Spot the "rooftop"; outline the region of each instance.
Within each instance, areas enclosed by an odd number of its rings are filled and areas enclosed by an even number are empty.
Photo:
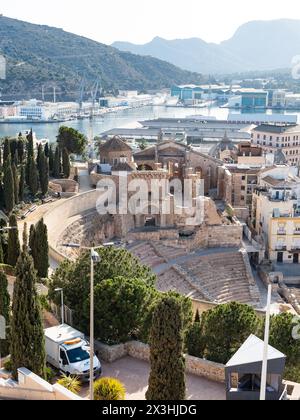
[[[126,144],[123,140],[118,137],[113,137],[113,138],[105,142],[104,144],[100,145],[99,149],[100,155],[101,153],[102,152],[121,151],[127,152],[128,151],[132,151],[131,147]]]
[[[264,342],[256,336],[251,335],[226,365],[228,367],[244,365],[255,363],[262,362],[264,346]],[[268,346],[268,361],[273,360],[281,359],[285,359],[286,357],[285,355],[277,350],[271,346]]]
[[[264,132],[279,134],[289,133],[300,132],[300,125],[294,124],[262,124],[252,130],[255,132],[261,132],[266,133]]]

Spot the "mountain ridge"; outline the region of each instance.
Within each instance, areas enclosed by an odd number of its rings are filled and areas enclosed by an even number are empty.
[[[133,52],[143,55],[148,55],[159,58],[163,56],[168,61],[180,67],[193,71],[199,71],[203,74],[221,74],[250,71],[260,71],[285,68],[290,67],[293,56],[300,54],[300,20],[292,19],[280,19],[271,21],[261,20],[250,21],[240,26],[235,32],[232,37],[219,43],[209,43],[200,38],[195,38],[167,40],[157,36],[147,44],[137,44],[122,42],[116,42],[111,44],[116,48]]]
[[[165,61],[150,57],[142,57],[131,53],[120,51],[114,48],[82,36],[67,32],[60,28],[56,28],[46,25],[38,25],[2,16],[0,16],[0,52],[7,60],[7,80],[0,80],[0,87],[3,98],[16,97],[17,94],[20,98],[37,96],[41,94],[42,86],[49,90],[56,86],[58,97],[65,99],[75,99],[79,94],[79,88],[82,78],[86,78],[88,90],[97,78],[101,78],[103,88],[113,91],[120,89],[135,89],[140,90],[168,88],[174,83],[199,82],[203,80],[202,75],[183,70]]]

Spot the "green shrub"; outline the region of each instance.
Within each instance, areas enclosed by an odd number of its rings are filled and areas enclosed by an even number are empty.
[[[65,388],[71,392],[78,395],[81,389],[81,383],[78,377],[74,376],[68,376],[64,374],[61,378],[57,383]]]
[[[3,365],[4,369],[9,372],[13,371],[12,370],[12,364],[11,359],[8,359]]]
[[[52,383],[52,382],[54,379],[56,375],[56,374],[52,368],[48,366],[47,366],[45,370],[45,374],[46,380],[47,382]]]
[[[102,378],[95,382],[94,389],[94,397],[96,401],[120,401],[125,400],[125,396],[126,392],[124,385],[118,380],[113,378]]]
[[[15,276],[15,271],[14,267],[11,266],[6,264],[0,264],[0,270],[4,272],[6,275],[11,276]]]
[[[47,298],[45,295],[39,295],[39,301],[42,309],[49,312],[50,310],[51,312],[51,307]]]

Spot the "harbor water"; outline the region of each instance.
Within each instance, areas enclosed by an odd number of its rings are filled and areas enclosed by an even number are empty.
[[[102,118],[97,117],[92,120],[87,119],[83,120],[75,120],[62,123],[25,123],[11,124],[0,123],[0,138],[8,136],[15,136],[21,131],[25,131],[32,128],[38,139],[48,138],[52,143],[56,141],[56,137],[60,126],[65,125],[76,129],[83,133],[90,139],[100,135],[104,132],[114,128],[133,127],[136,122],[149,119],[164,118],[182,118],[193,115],[199,115],[215,117],[219,119],[226,120],[230,111],[225,108],[214,107],[202,108],[194,108],[155,106],[142,107],[142,108],[123,110],[113,113],[105,114]],[[300,122],[300,113],[286,112],[289,114],[298,114],[298,122]]]

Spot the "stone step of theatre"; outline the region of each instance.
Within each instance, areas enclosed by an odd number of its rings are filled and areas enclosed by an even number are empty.
[[[158,276],[156,284],[156,288],[161,292],[176,291],[181,294],[189,297],[195,299],[203,300],[204,296],[195,288],[191,286],[191,285],[178,271],[173,268],[170,268],[162,274]]]

